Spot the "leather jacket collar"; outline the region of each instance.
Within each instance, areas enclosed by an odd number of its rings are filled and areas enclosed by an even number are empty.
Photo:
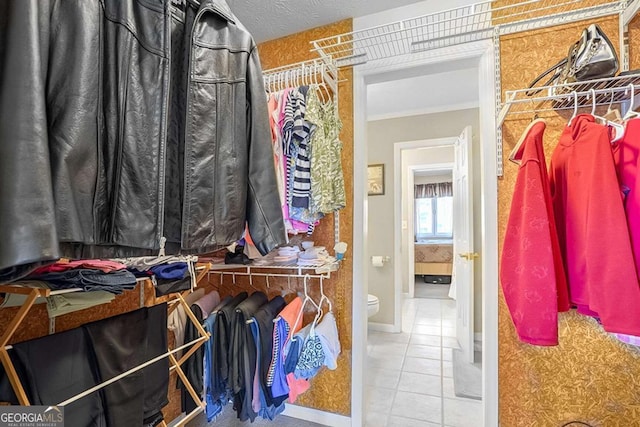
[[[190,0],[193,5],[195,5],[198,11],[207,10],[207,9],[216,13],[231,23],[235,24],[237,20],[235,16],[232,12],[227,3],[223,0],[206,0],[202,1],[194,0]]]

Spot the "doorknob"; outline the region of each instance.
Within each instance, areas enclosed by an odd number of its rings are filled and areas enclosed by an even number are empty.
[[[471,253],[460,253],[459,256],[464,259],[469,260],[471,260],[479,257],[479,254],[475,252]]]

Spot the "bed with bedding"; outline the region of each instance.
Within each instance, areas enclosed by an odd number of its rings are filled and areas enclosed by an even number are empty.
[[[450,240],[435,240],[431,241],[423,241],[415,242],[414,259],[415,275],[450,276],[452,274],[453,256],[453,242]]]

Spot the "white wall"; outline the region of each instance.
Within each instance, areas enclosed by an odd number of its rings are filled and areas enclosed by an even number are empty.
[[[452,172],[446,174],[431,176],[421,176],[418,174],[415,175],[414,181],[414,185],[423,184],[427,184],[447,182],[452,182]]]
[[[451,137],[458,136],[466,125],[471,125],[473,129],[472,147],[473,151],[474,217],[474,233],[475,247],[479,249],[481,241],[480,212],[480,177],[479,114],[478,108],[456,111],[368,122],[368,164],[385,163],[385,194],[381,196],[369,196],[368,201],[368,254],[391,256],[393,252],[393,202],[394,198],[393,143]],[[374,322],[393,324],[394,313],[393,264],[404,260],[393,260],[381,268],[375,268],[369,265],[369,292],[380,298],[380,312],[369,320]],[[481,279],[480,262],[475,263],[475,331],[481,331],[482,306],[481,301]],[[432,162],[442,164],[432,156]]]
[[[403,205],[402,206],[402,220],[406,222],[410,217],[414,215],[414,189],[409,187],[408,179],[409,169],[413,166],[435,164],[452,164],[455,159],[453,146],[446,146],[442,147],[432,147],[421,149],[403,150],[402,155],[402,180],[401,184]],[[408,293],[409,289],[409,281],[415,278],[409,276],[409,270],[410,266],[414,261],[414,257],[410,257],[407,251],[410,244],[413,244],[414,238],[414,229],[403,229],[401,239],[401,255],[402,289],[403,293]],[[453,175],[449,174],[440,179],[434,181],[432,177],[421,177],[424,183],[451,181]],[[455,132],[449,136],[455,136]]]

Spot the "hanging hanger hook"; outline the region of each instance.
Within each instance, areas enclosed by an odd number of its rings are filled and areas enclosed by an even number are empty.
[[[571,125],[573,119],[577,116],[578,110],[578,96],[577,91],[574,90],[573,92],[574,100],[574,108],[573,115],[569,121],[569,123],[567,124]]]
[[[591,88],[589,92],[592,99],[592,106],[591,115],[593,116],[595,115],[596,105],[596,94],[595,89]]]
[[[614,100],[614,97],[615,93],[613,89],[611,91],[611,96],[607,111],[608,112],[612,111],[611,110],[612,105]]]

